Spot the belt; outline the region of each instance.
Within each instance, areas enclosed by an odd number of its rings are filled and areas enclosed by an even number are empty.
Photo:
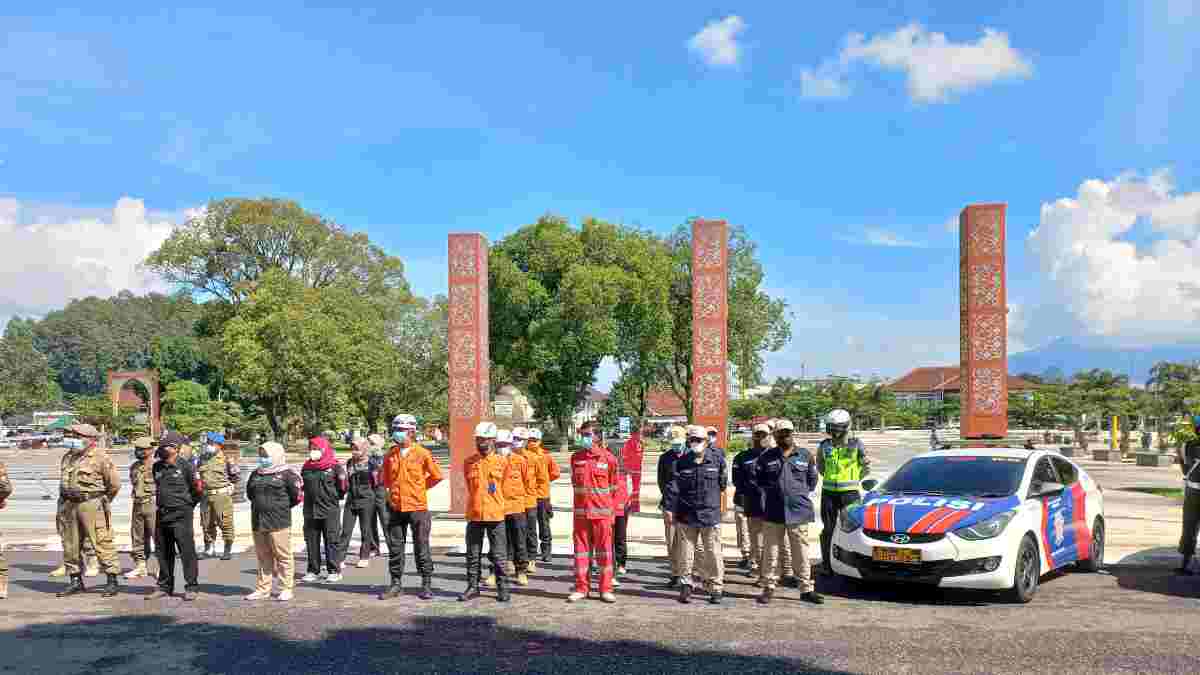
[[[103,496],[104,493],[89,494],[69,493],[64,493],[62,498],[73,503],[82,503],[93,500],[98,499]]]
[[[229,485],[221,488],[210,489],[206,490],[206,495],[229,494],[233,494],[233,486]]]
[[[847,491],[860,489],[860,481],[830,481],[826,480],[823,484],[823,489],[830,491]]]

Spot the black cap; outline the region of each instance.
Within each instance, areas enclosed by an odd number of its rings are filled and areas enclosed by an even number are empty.
[[[190,440],[185,436],[178,432],[167,432],[159,443],[159,447],[178,447],[189,444]]]

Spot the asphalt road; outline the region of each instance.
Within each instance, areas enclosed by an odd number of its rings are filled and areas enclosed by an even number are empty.
[[[488,672],[661,673],[816,672],[959,673],[1200,672],[1200,578],[1181,578],[1153,568],[1115,568],[1104,574],[1065,574],[1047,578],[1032,605],[1002,604],[988,594],[921,589],[866,589],[819,577],[817,588],[828,596],[822,608],[800,603],[795,590],[787,589],[766,609],[753,601],[756,590],[739,570],[729,569],[726,603],[680,605],[662,585],[668,575],[662,560],[635,560],[613,606],[592,600],[569,606],[563,600],[570,587],[571,562],[561,556],[538,572],[528,588],[517,589],[510,604],[497,603],[492,592],[465,606],[453,598],[465,585],[462,557],[436,557],[437,600],[422,603],[411,591],[418,579],[408,578],[409,593],[394,602],[375,599],[387,573],[379,562],[367,570],[349,568],[344,582],[335,586],[299,585],[292,603],[242,601],[253,582],[253,556],[201,563],[202,596],[192,604],[174,598],[150,603],[143,599],[153,588],[148,578],[122,585],[122,595],[107,601],[94,592],[64,600],[53,598],[62,583],[44,576],[58,561],[51,553],[9,553],[14,578],[9,600],[0,602],[0,673],[132,673],[136,672],[227,673]]]

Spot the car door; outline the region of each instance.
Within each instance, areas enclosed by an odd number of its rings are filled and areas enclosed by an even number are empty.
[[[1070,531],[1065,539],[1071,540],[1076,554],[1074,560],[1087,559],[1091,554],[1091,524],[1094,514],[1089,508],[1090,501],[1092,509],[1096,508],[1096,499],[1089,499],[1087,481],[1082,480],[1080,469],[1064,457],[1050,457],[1060,481],[1065,487],[1063,498],[1070,500]]]
[[[1074,502],[1066,489],[1054,493],[1038,495],[1043,485],[1051,483],[1061,483],[1060,478],[1049,456],[1043,456],[1037,460],[1030,482],[1028,498],[1040,501],[1041,509],[1041,522],[1038,531],[1042,547],[1042,556],[1047,570],[1053,570],[1074,561],[1077,555],[1072,528]]]

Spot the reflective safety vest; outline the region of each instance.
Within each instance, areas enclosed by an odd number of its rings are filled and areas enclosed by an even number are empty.
[[[574,494],[574,515],[575,519],[600,520],[612,520],[615,514],[614,505],[618,475],[617,460],[608,450],[598,449],[582,450],[573,454],[571,458],[571,475]]]
[[[818,450],[821,455],[822,464],[823,490],[831,492],[859,491],[863,470],[861,460],[861,444],[857,439],[849,440],[845,446],[837,447],[828,439],[821,443]]]

